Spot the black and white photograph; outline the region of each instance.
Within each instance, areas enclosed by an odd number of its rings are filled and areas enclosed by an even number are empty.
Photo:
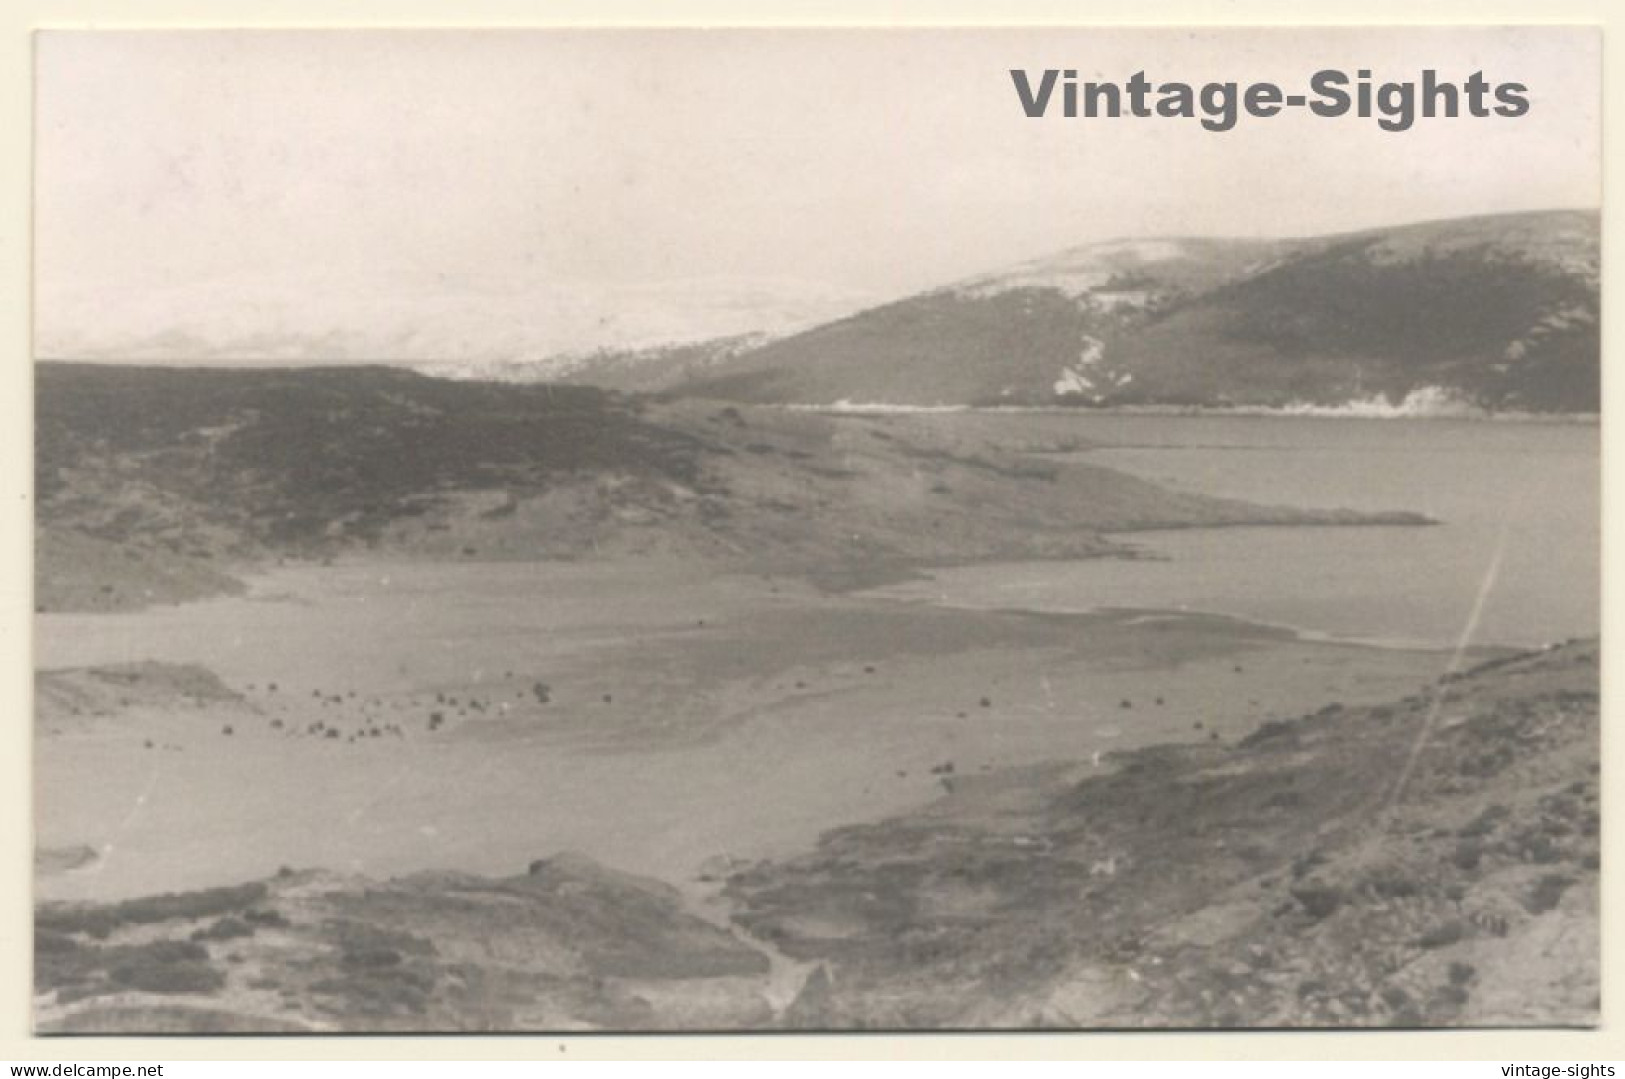
[[[1596,1028],[1601,1021],[1600,830],[1602,35],[1595,26],[46,29],[33,35],[33,1029],[38,1035],[1157,1031]]]

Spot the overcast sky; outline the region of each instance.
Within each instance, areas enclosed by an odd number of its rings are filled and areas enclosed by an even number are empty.
[[[1141,235],[1302,235],[1421,219],[1535,208],[1599,204],[1599,40],[1587,30],[1315,31],[422,32],[59,32],[38,38],[36,338],[40,356],[343,359],[455,355],[494,358],[803,323],[1092,240]],[[1301,93],[1317,68],[1371,69],[1378,79],[1415,79],[1428,66],[1459,82],[1473,71],[1529,86],[1532,109],[1521,119],[1425,119],[1400,135],[1353,116],[1329,121],[1300,111],[1213,134],[1186,120],[1025,118],[1008,70],[1050,66],[1118,82],[1143,68],[1153,81],[1272,80]]]

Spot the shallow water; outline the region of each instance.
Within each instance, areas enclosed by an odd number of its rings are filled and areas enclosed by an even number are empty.
[[[1156,560],[997,564],[939,570],[927,580],[889,586],[874,594],[955,605],[1053,610],[1161,607],[1220,612],[1333,636],[1410,644],[1453,645],[1465,636],[1474,644],[1534,645],[1598,632],[1600,573],[1600,440],[1597,426],[1581,424],[1255,417],[1080,416],[1066,430],[1098,447],[1068,456],[1121,469],[1181,490],[1283,505],[1423,512],[1441,523],[1427,528],[1255,528],[1148,533],[1121,537]]]

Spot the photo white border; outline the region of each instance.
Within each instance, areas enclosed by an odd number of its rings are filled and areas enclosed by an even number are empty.
[[[0,621],[0,715],[6,722],[0,781],[0,1061],[319,1060],[904,1058],[1168,1060],[1482,1060],[1524,1062],[1625,1060],[1625,995],[1619,939],[1625,816],[1618,811],[1625,740],[1609,730],[1619,711],[1612,688],[1618,685],[1621,582],[1607,570],[1625,515],[1620,500],[1624,447],[1606,417],[1621,415],[1625,383],[1610,371],[1611,343],[1625,307],[1613,285],[1622,249],[1609,186],[1625,144],[1625,95],[1621,91],[1625,6],[1596,1],[1325,0],[1309,12],[1301,0],[1095,0],[1091,2],[896,0],[885,4],[845,0],[667,0],[66,0],[5,0],[0,5],[0,234],[0,336],[11,358],[0,369]],[[1603,1021],[1597,1031],[1338,1032],[835,1035],[342,1036],[209,1037],[31,1037],[31,971],[32,397],[30,318],[32,30],[51,28],[473,28],[685,26],[1404,26],[1402,25],[1581,24],[1604,27],[1604,396],[1603,679],[1604,690]]]

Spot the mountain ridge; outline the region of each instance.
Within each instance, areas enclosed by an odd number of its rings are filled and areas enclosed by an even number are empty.
[[[1440,219],[1292,237],[1130,235],[1075,245],[821,321],[770,320],[711,336],[680,333],[627,342],[610,334],[594,345],[528,354],[525,349],[458,348],[450,337],[425,356],[426,332],[407,315],[395,351],[378,352],[375,361],[449,379],[522,383],[567,382],[627,392],[706,397],[752,403],[805,405],[1174,407],[1423,416],[1508,413],[1594,414],[1600,410],[1600,210],[1554,209]],[[319,364],[308,353],[319,345],[349,363],[361,363],[357,342],[342,335],[287,343],[262,334],[237,341],[274,363]],[[169,352],[214,356],[209,340],[176,327],[139,346],[126,358],[175,363]],[[528,333],[547,318],[516,308],[497,336]],[[801,305],[808,313],[831,304],[816,294]]]
[[[771,403],[941,405],[1033,404],[1318,407],[1402,402],[1417,393],[1454,411],[1595,412],[1600,398],[1599,212],[1589,210],[1554,210],[1450,219],[1292,239],[1144,238],[1075,246],[998,271],[966,278],[748,349],[674,388],[686,394]]]

